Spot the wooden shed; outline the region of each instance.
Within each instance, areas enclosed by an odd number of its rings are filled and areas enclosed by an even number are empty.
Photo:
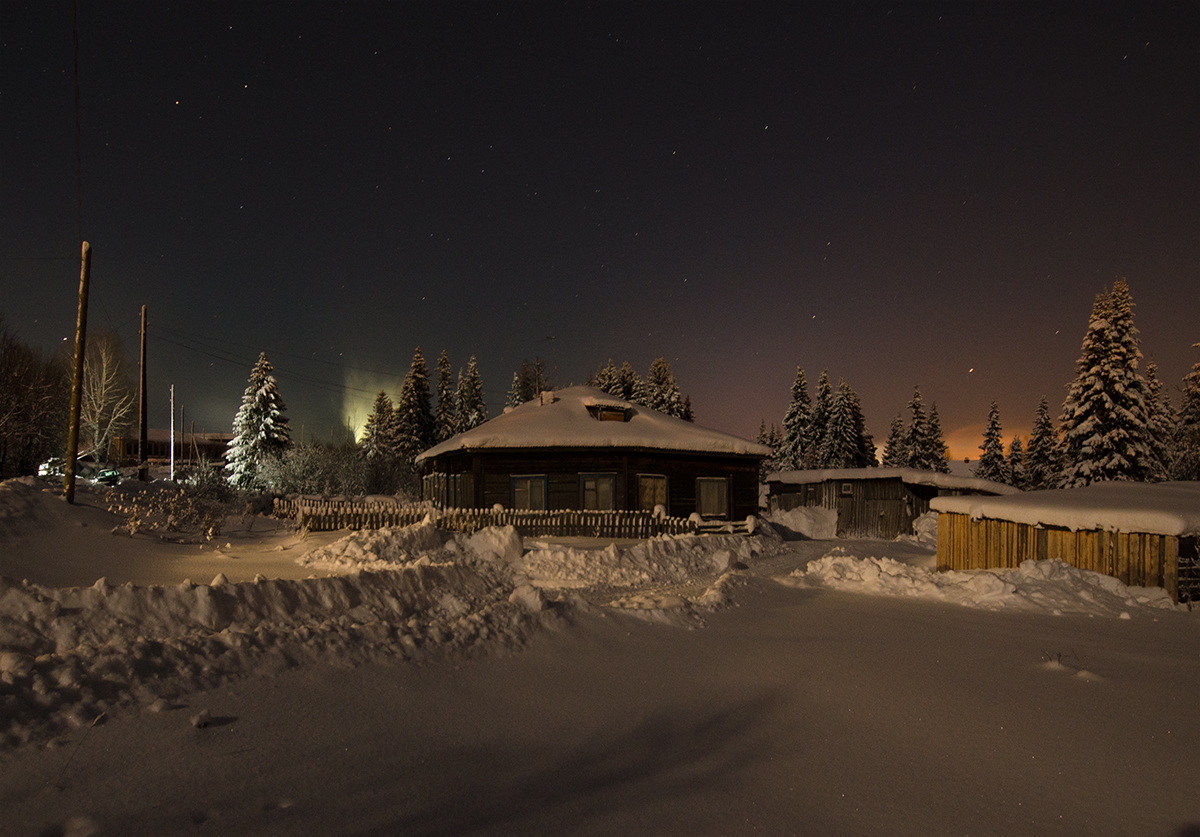
[[[1165,588],[1175,601],[1200,601],[1200,482],[1148,483],[1111,482],[1093,484],[1084,488],[1029,492],[1010,497],[938,498],[930,505],[939,512],[937,564],[940,571],[1016,567],[1024,560],[1060,559],[1075,567],[1110,575],[1129,585]]]
[[[767,476],[768,504],[771,510],[786,511],[803,506],[828,508],[837,511],[837,534],[841,537],[893,539],[902,534],[911,534],[914,520],[930,510],[930,500],[940,496],[1019,494],[1018,489],[992,481],[908,468],[860,468],[853,469],[796,470],[773,473]]]
[[[546,393],[469,431],[457,435],[417,456],[423,498],[444,507],[550,510],[651,511],[661,504],[669,515],[683,518],[695,513],[708,520],[737,520],[758,513],[758,467],[770,448],[723,432],[704,428],[587,387],[576,387]]]

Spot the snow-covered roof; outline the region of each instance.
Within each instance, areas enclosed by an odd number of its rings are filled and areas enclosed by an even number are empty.
[[[775,482],[783,484],[809,484],[840,480],[889,479],[899,478],[906,484],[935,486],[940,488],[978,491],[996,495],[1004,495],[1021,493],[1019,489],[1005,484],[975,477],[966,477],[910,468],[892,468],[877,467],[873,468],[796,470],[770,473],[766,478],[767,483]]]
[[[1062,527],[1072,530],[1103,530],[1179,536],[1200,535],[1200,481],[1166,483],[1102,482],[1081,488],[1035,491],[1001,497],[942,497],[931,500],[931,508],[938,511],[967,514],[976,519],[985,518],[1010,521],[1032,525],[1046,525]]]
[[[522,448],[631,448],[763,456],[771,455],[770,448],[726,433],[701,427],[694,424],[609,395],[598,389],[587,387],[572,387],[554,392],[553,398],[535,399],[502,414],[469,431],[457,435],[425,451],[416,458],[418,463],[445,453],[462,450]],[[598,406],[626,410],[627,421],[600,421],[587,408]]]

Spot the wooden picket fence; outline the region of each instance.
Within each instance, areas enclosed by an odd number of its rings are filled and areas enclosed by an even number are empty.
[[[747,523],[723,521],[699,522],[687,518],[656,516],[650,511],[589,511],[569,510],[547,511],[440,508],[428,502],[402,504],[390,497],[322,497],[310,495],[291,495],[274,499],[274,514],[276,518],[293,519],[310,531],[329,531],[343,529],[364,529],[409,526],[429,518],[439,528],[462,533],[472,533],[491,526],[514,526],[522,536],[576,536],[642,539],[662,535],[747,532]]]

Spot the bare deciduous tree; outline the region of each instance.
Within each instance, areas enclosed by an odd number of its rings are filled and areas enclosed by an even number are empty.
[[[136,386],[121,341],[115,333],[106,332],[91,340],[85,355],[83,387],[80,424],[81,438],[88,441],[98,460],[107,461],[113,441],[133,425],[138,405]]]

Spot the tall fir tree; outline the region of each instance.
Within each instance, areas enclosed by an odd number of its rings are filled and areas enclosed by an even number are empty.
[[[884,452],[882,464],[885,467],[907,467],[910,459],[905,440],[905,428],[903,420],[900,415],[896,415],[893,419],[890,427],[889,434],[885,442]]]
[[[811,408],[808,425],[803,435],[801,446],[803,453],[798,468],[818,468],[820,446],[825,436],[833,401],[833,393],[827,369],[823,370],[817,385],[816,397]]]
[[[533,399],[537,395],[534,391],[535,386],[533,368],[526,359],[522,361],[518,376],[520,403],[525,403]]]
[[[1008,477],[1004,482],[1019,489],[1026,490],[1027,484],[1024,457],[1023,443],[1020,436],[1014,436],[1010,444],[1010,448],[1006,466]]]
[[[1177,417],[1171,404],[1169,396],[1158,377],[1156,363],[1152,360],[1147,363],[1145,381],[1145,397],[1147,409],[1147,442],[1152,456],[1151,472],[1148,479],[1159,481],[1168,479],[1173,471],[1176,457]]]
[[[1057,429],[1050,415],[1047,399],[1042,396],[1035,418],[1025,456],[1026,489],[1031,490],[1043,490],[1057,487],[1060,478],[1061,470]]]
[[[620,368],[617,374],[618,390],[617,395],[627,401],[644,406],[646,402],[646,387],[644,381],[627,360]]]
[[[457,404],[458,432],[466,432],[484,423],[489,417],[483,393],[483,385],[475,356],[471,356],[467,368],[466,374],[459,376],[457,392]]]
[[[691,423],[695,423],[695,416],[690,397],[690,395],[685,395],[680,417],[685,421]]]
[[[1078,487],[1101,481],[1143,481],[1151,477],[1153,458],[1149,443],[1149,418],[1145,398],[1145,381],[1137,371],[1141,353],[1138,347],[1138,332],[1133,323],[1133,305],[1127,283],[1122,279],[1115,282],[1112,291],[1097,295],[1077,366],[1077,376],[1070,385],[1061,416],[1061,447],[1064,468],[1060,480],[1061,487]]]
[[[417,347],[408,373],[404,379],[395,409],[398,431],[398,451],[403,462],[410,465],[416,456],[434,444],[434,420],[430,403],[430,391],[428,370],[420,348]]]
[[[369,461],[385,461],[395,459],[397,450],[397,442],[394,435],[396,428],[393,403],[382,389],[377,395],[366,423],[360,447],[365,458]]]
[[[266,459],[280,456],[291,446],[290,427],[285,412],[286,408],[279,392],[272,367],[264,351],[252,369],[242,402],[233,422],[233,439],[228,443],[226,462],[227,479],[236,489],[262,489],[259,471]]]
[[[682,395],[676,381],[674,374],[665,358],[659,357],[651,364],[646,381],[646,407],[671,416],[679,417],[682,412]]]
[[[928,419],[918,387],[916,387],[908,405],[910,412],[910,418],[904,438],[903,448],[907,456],[904,466],[928,471],[928,453],[926,449],[926,440],[928,433]]]
[[[808,439],[808,429],[811,418],[812,406],[805,374],[803,367],[797,366],[796,375],[791,388],[791,398],[783,420],[782,443],[776,455],[777,464],[780,469],[796,470],[805,467],[806,453],[805,445]]]
[[[944,437],[936,402],[931,405],[928,417],[925,447],[929,463],[927,470],[943,473],[949,473],[948,450]]]
[[[1199,360],[1183,378],[1182,399],[1178,417],[1175,439],[1175,454],[1171,476],[1174,480],[1200,480],[1200,362]],[[1200,349],[1200,343],[1195,343],[1192,348]]]
[[[844,380],[840,380],[836,391],[831,400],[823,436],[818,446],[814,467],[819,468],[850,468],[857,467],[861,450],[853,412],[853,396],[849,386]]]
[[[522,398],[522,392],[520,374],[515,371],[505,406],[514,408],[519,406],[523,403]]]
[[[444,349],[437,359],[437,402],[434,420],[434,442],[438,443],[450,438],[457,432],[456,405],[456,391],[454,375],[447,353]]]
[[[861,399],[857,392],[849,390],[852,419],[857,447],[855,467],[878,467],[878,461],[874,439],[872,435],[867,428],[862,408]]]
[[[980,446],[982,453],[974,470],[975,477],[1008,484],[1009,471],[1005,457],[998,404],[992,400],[985,428],[983,442]]]
[[[595,387],[608,394],[613,395],[620,395],[620,383],[617,368],[610,357],[607,362],[598,372],[595,378]]]

